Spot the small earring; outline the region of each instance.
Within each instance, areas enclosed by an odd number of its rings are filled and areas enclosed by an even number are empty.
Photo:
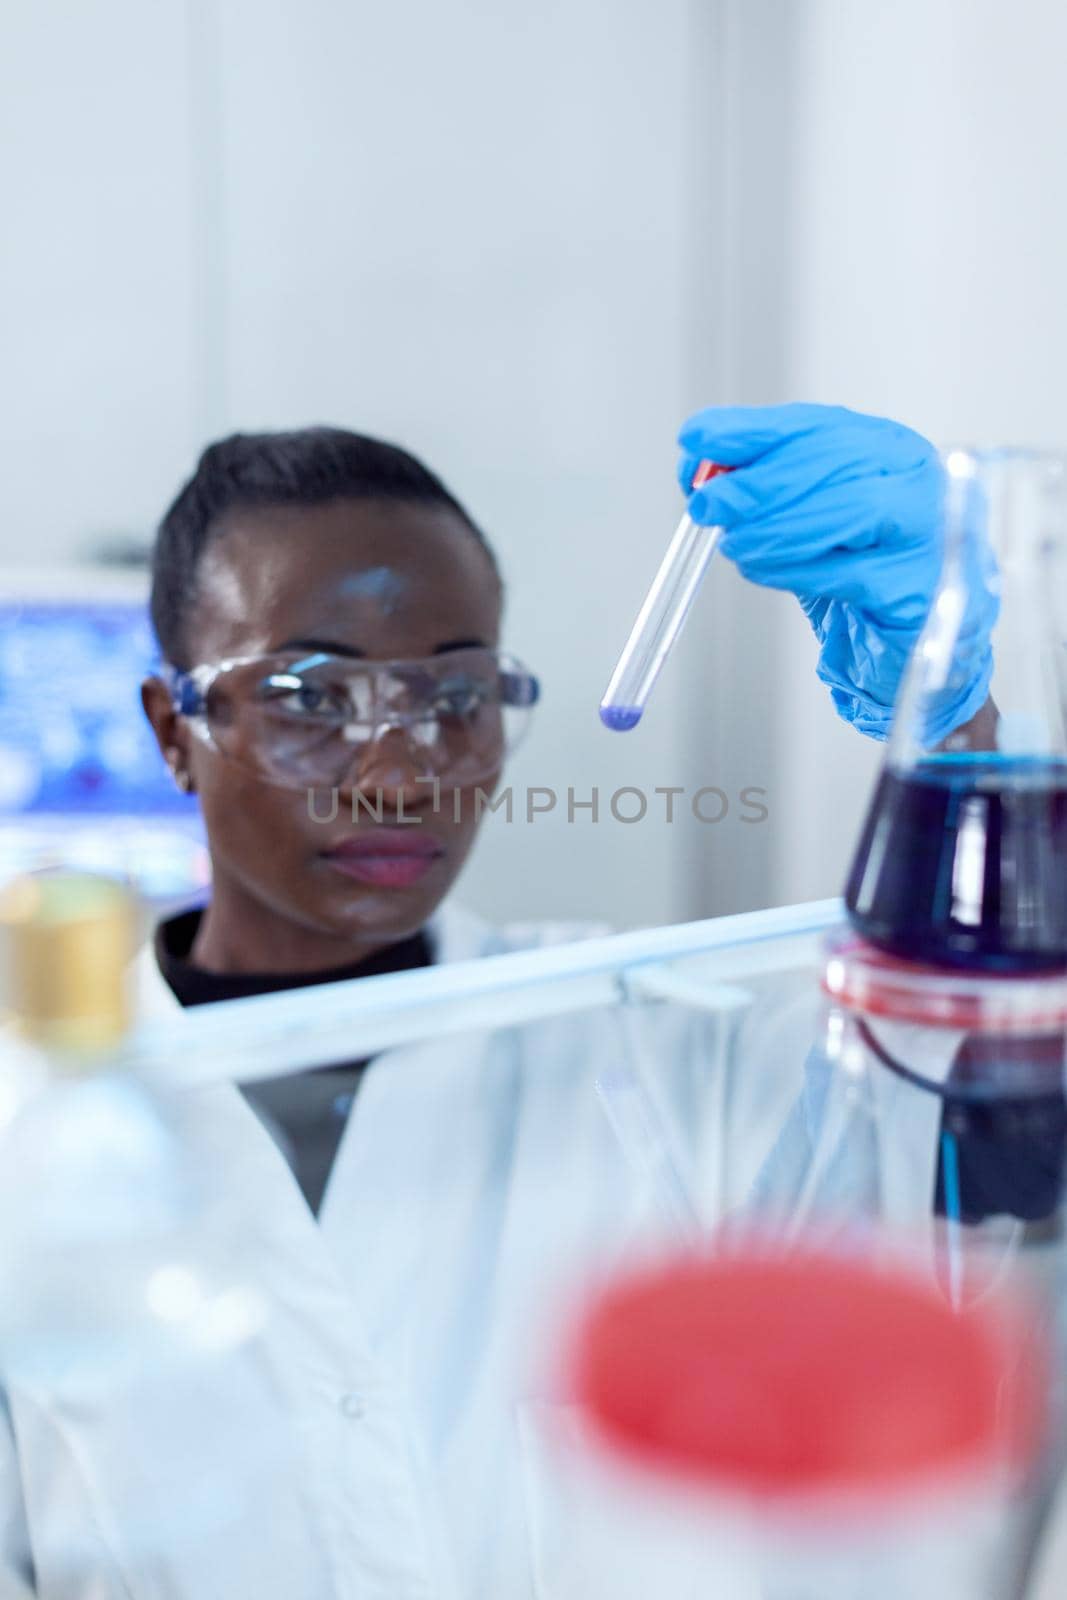
[[[181,751],[176,747],[168,747],[166,754],[167,763],[170,769],[175,783],[179,790],[184,793],[190,793],[192,786],[191,779],[189,773],[178,765],[181,758]]]

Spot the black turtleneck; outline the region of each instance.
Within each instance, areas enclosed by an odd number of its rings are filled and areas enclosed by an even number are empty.
[[[318,1213],[349,1112],[367,1062],[366,1058],[242,1087],[242,1092],[284,1152],[312,1212]],[[189,957],[203,912],[197,907],[158,924],[153,944],[160,972],[181,1005],[185,1007],[428,966],[434,961],[428,935],[423,930],[360,961],[318,972],[251,974],[218,974],[194,965]]]

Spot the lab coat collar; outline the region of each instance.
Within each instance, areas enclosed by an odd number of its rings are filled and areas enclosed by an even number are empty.
[[[482,918],[464,908],[446,903],[429,920],[427,927],[436,964],[475,958],[488,952],[498,941],[490,925]],[[173,1015],[183,1009],[159,970],[155,954],[153,933],[131,963],[131,984],[134,1015],[140,1021]]]

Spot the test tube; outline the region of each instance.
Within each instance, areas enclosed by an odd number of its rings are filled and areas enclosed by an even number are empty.
[[[722,531],[721,527],[697,525],[686,513],[680,522],[650,588],[600,704],[600,719],[609,730],[622,732],[632,730],[639,722],[653,685],[681,631]],[[693,490],[730,468],[703,460],[693,477]]]

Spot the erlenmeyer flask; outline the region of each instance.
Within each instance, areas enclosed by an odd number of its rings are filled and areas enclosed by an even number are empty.
[[[1067,965],[1067,462],[1035,451],[947,452],[944,561],[939,587],[905,677],[883,768],[849,875],[845,899],[851,920],[867,939],[906,959],[982,969],[1037,970]]]

